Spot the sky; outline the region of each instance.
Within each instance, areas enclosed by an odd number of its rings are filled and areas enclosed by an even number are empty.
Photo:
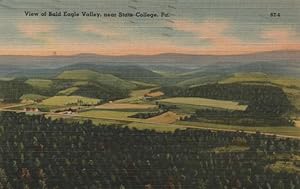
[[[126,55],[130,54],[147,55],[165,53],[204,54],[219,55],[245,54],[265,51],[288,50],[300,50],[300,0],[170,0],[69,0],[0,0],[0,55],[38,55],[42,56],[55,55],[68,55],[84,53],[93,53],[105,55]],[[89,12],[110,13],[127,12],[134,13],[139,12],[157,13],[166,12],[170,17],[146,18],[134,17],[126,18],[68,17],[57,17],[43,16],[33,17],[25,16],[25,11],[37,12],[39,13],[52,11],[65,12]],[[271,12],[279,13],[280,17],[270,17]]]

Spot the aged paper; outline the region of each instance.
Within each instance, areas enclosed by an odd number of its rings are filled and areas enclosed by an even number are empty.
[[[148,1],[144,0],[0,0],[0,188],[11,189],[184,189],[300,189],[300,34],[300,1],[294,0],[159,0]]]

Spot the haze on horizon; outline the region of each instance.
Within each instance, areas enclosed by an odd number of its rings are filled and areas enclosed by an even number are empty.
[[[284,2],[280,0],[254,0],[250,1],[236,0],[155,0],[150,2],[145,0],[103,0],[99,1],[91,0],[82,1],[60,0],[47,1],[43,0],[1,0],[0,5],[0,15],[1,19],[0,30],[1,34],[0,39],[0,55],[70,55],[84,53],[92,53],[104,55],[125,55],[129,54],[142,55],[148,55],[166,53],[202,54],[221,55],[228,55],[281,50],[300,50],[300,1],[294,0],[288,0]],[[170,18],[143,19],[135,18],[106,18],[102,19],[81,17],[77,18],[61,17],[26,17],[24,11],[40,12],[47,11],[69,11],[120,12],[167,12],[171,14]],[[271,12],[280,13],[280,17],[270,17]]]

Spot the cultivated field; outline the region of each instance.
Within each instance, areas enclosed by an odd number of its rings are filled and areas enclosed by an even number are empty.
[[[132,118],[128,118],[128,116],[131,116],[137,113],[138,112],[123,111],[119,111],[101,110],[89,110],[91,111],[87,111],[79,113],[78,116],[80,116],[92,118],[108,119],[112,119],[120,121],[134,121],[139,119]]]
[[[98,99],[90,98],[78,96],[56,96],[43,100],[41,104],[43,105],[50,106],[62,106],[74,104],[82,104],[95,105],[99,103],[101,101]]]
[[[105,103],[107,104],[103,104],[95,107],[95,108],[100,109],[114,110],[131,109],[145,110],[150,109],[156,108],[156,105],[146,104],[139,104],[123,103]]]
[[[144,96],[146,94],[155,89],[157,89],[157,87],[153,88],[138,90],[134,90],[130,93],[130,97],[128,98],[117,100],[114,102],[119,103],[127,103],[138,104],[145,103]]]
[[[43,89],[49,89],[53,83],[51,80],[39,79],[29,79],[25,82],[28,84],[36,88]]]
[[[198,106],[202,106],[215,108],[219,108],[233,110],[238,110],[242,111],[246,110],[247,106],[248,105],[241,105],[237,102],[220,100],[209,99],[205,98],[189,97],[177,97],[173,98],[169,98],[161,100],[158,101],[162,103],[177,104],[184,104]]]
[[[173,112],[168,111],[170,112],[167,112],[158,116],[157,116],[147,119],[147,121],[161,123],[173,123],[177,121],[178,121],[179,117],[181,116]]]

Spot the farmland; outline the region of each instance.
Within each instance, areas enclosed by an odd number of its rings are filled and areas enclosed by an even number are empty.
[[[101,101],[98,99],[90,98],[78,96],[56,96],[43,100],[41,104],[43,105],[52,106],[63,106],[75,104],[81,103],[82,104],[94,105],[99,103]]]
[[[107,104],[103,104],[95,107],[95,108],[100,109],[114,110],[131,109],[135,109],[144,110],[156,108],[156,105],[146,104],[138,104],[122,103],[105,103]]]
[[[244,111],[247,107],[247,105],[241,105],[237,102],[221,100],[217,100],[204,98],[186,97],[178,97],[174,98],[166,98],[168,99],[159,100],[159,102],[163,103],[183,105],[203,106],[207,107],[216,108],[226,109],[233,110],[237,110]]]
[[[92,118],[108,119],[122,121],[136,121],[137,119],[132,118],[128,118],[128,116],[131,116],[137,113],[138,112],[124,111],[119,111],[101,110],[89,110],[91,111],[87,111],[79,113],[79,116],[87,117]]]
[[[42,89],[48,89],[52,87],[50,86],[54,83],[50,80],[40,79],[29,79],[25,82],[35,88]]]
[[[188,69],[162,67],[170,74],[161,74],[164,70],[159,71],[160,66],[155,66],[155,71],[144,68],[140,68],[133,66],[114,66],[86,64],[76,64],[59,70],[48,78],[29,77],[16,80],[12,77],[8,80],[2,80],[3,89],[9,87],[23,90],[1,91],[3,104],[13,103],[17,105],[6,110],[23,111],[26,107],[39,109],[40,113],[44,113],[49,116],[80,120],[90,119],[98,123],[120,123],[141,128],[154,128],[160,130],[190,127],[195,128],[208,128],[253,131],[257,130],[270,133],[293,135],[298,131],[299,123],[298,118],[300,114],[292,109],[285,112],[282,108],[289,104],[284,97],[285,93],[290,101],[299,111],[300,103],[300,94],[298,79],[293,77],[273,75],[261,72],[240,72],[229,74],[218,73],[210,75],[201,69],[192,70]],[[263,124],[269,115],[263,118],[261,113],[256,113],[258,107],[262,110],[271,107],[276,112],[282,112],[274,122],[278,122],[276,128],[272,127],[274,123]],[[291,114],[296,127],[287,127],[278,123],[279,119],[287,120]],[[76,110],[69,116],[64,114],[70,107]],[[136,118],[128,117],[140,113],[147,115]],[[271,102],[267,101],[256,102],[255,99],[264,100],[275,100]],[[252,108],[251,119],[249,121],[249,108]],[[170,91],[164,89],[168,88],[177,87]],[[245,122],[253,125],[250,128]],[[163,112],[160,114],[151,114],[156,112]],[[270,107],[275,103],[279,106]],[[60,113],[55,115],[56,109]],[[223,115],[214,117],[210,115]],[[139,69],[141,73],[134,71]],[[148,74],[145,78],[143,73]],[[14,98],[12,102],[10,95]],[[259,120],[255,119],[260,116]]]
[[[25,100],[26,102],[26,100],[33,101],[38,101],[47,99],[48,97],[42,95],[34,94],[26,94],[20,97],[21,100]]]
[[[179,120],[180,115],[176,114],[177,113],[171,112],[170,111],[165,113],[164,113],[158,116],[152,117],[153,118],[148,118],[147,121],[161,123],[174,123],[178,120]]]

